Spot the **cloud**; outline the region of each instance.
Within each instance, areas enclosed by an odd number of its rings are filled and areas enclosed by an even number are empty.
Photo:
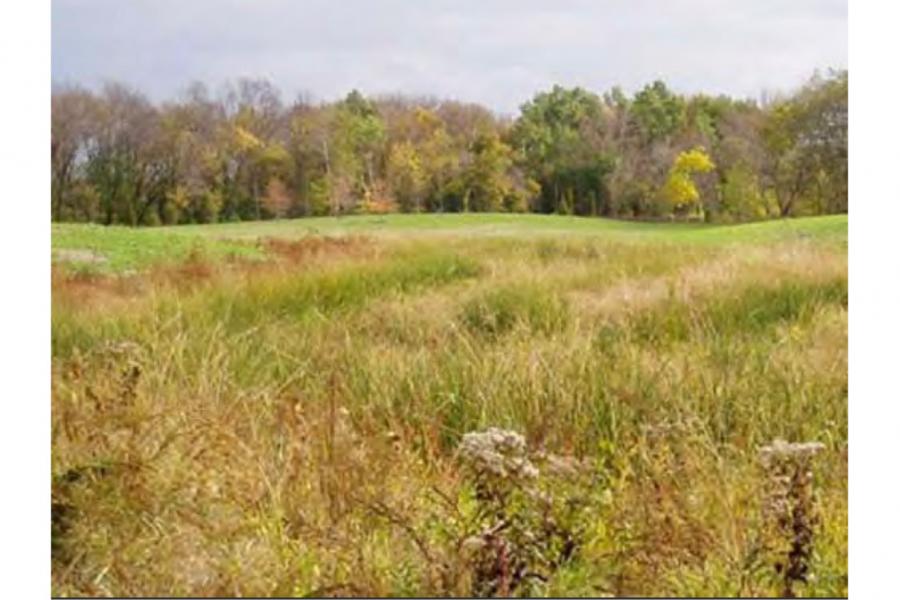
[[[52,75],[55,81],[72,81],[94,86],[113,78],[136,86],[158,99],[172,97],[194,79],[214,86],[239,76],[268,77],[290,98],[303,91],[323,100],[341,96],[354,87],[371,94],[396,92],[435,95],[479,102],[509,114],[537,91],[557,83],[603,90],[617,84],[630,91],[655,78],[662,78],[680,91],[756,96],[763,90],[792,89],[817,69],[847,66],[847,1],[813,0],[562,0],[555,2],[532,0],[467,0],[416,2],[409,0],[189,0],[52,0]]]

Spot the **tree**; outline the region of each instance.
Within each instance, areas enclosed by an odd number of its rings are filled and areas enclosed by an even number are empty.
[[[283,182],[276,177],[269,180],[266,186],[265,194],[262,200],[262,206],[265,210],[266,214],[276,218],[281,218],[288,214],[291,204],[291,198]]]
[[[373,104],[354,89],[329,112],[328,138],[323,143],[323,151],[332,199],[332,214],[352,210],[357,203],[371,198],[375,185],[375,168],[381,157],[381,149],[385,133],[383,123]]]
[[[580,88],[552,87],[523,104],[518,118],[499,117],[480,105],[431,98],[394,96],[370,99],[355,89],[339,101],[314,104],[302,96],[286,108],[273,84],[261,79],[238,79],[213,97],[204,85],[194,82],[176,101],[154,104],[136,90],[112,83],[96,93],[75,87],[53,86],[51,122],[51,207],[53,220],[86,220],[134,225],[291,217],[352,212],[502,210],[654,219],[693,211],[708,219],[748,220],[762,217],[843,212],[847,211],[847,71],[815,76],[797,92],[763,104],[721,96],[679,96],[658,80],[629,97],[617,87],[600,96]]]
[[[282,145],[285,141],[283,111],[279,91],[265,79],[239,79],[236,84],[227,87],[222,102],[229,120],[222,133],[225,149],[222,179],[225,185],[226,211],[241,217],[260,219],[262,215],[262,199],[270,178],[287,170],[290,157]]]
[[[512,149],[500,140],[496,132],[481,133],[476,139],[471,150],[472,158],[464,174],[466,188],[464,204],[464,210],[479,212],[494,212],[502,210],[505,200],[513,193],[513,185],[509,173],[512,163]]]
[[[314,106],[301,99],[291,108],[288,150],[292,160],[293,186],[299,197],[293,211],[294,216],[319,215],[327,214],[331,209],[331,165],[329,147],[329,137],[330,111],[323,108]]]
[[[688,151],[681,152],[675,159],[662,192],[664,196],[672,206],[676,213],[683,213],[693,208],[702,210],[702,205],[698,204],[700,195],[692,176],[698,173],[706,173],[713,170],[715,166],[704,149],[698,147]]]
[[[441,211],[452,210],[451,205],[458,206],[460,211],[462,204],[460,176],[465,153],[460,138],[451,135],[440,116],[436,112],[426,109],[417,109],[416,120],[423,133],[418,149],[424,178],[424,197],[426,210]]]
[[[759,179],[753,170],[743,163],[739,163],[725,170],[723,181],[718,185],[722,200],[722,211],[726,219],[737,221],[746,221],[762,219],[770,215],[773,209],[769,204],[769,198],[762,190],[759,184]]]
[[[527,174],[539,184],[541,189],[540,212],[576,212],[580,214],[598,214],[607,212],[606,176],[612,171],[614,160],[604,152],[604,124],[603,109],[597,96],[580,88],[566,89],[556,85],[551,91],[541,93],[521,108],[521,116],[513,127],[512,138],[523,158],[522,162]]]
[[[153,179],[165,175],[164,155],[160,151],[159,140],[160,130],[159,113],[142,94],[117,84],[110,84],[105,87],[100,97],[92,125],[92,140],[87,150],[87,179],[96,189],[100,199],[101,218],[104,224],[123,223],[131,225],[138,225],[156,197],[148,193],[157,181]]]
[[[389,188],[401,211],[406,212],[419,212],[422,208],[422,197],[425,186],[425,175],[418,152],[411,142],[403,141],[392,146],[388,159],[386,174]]]
[[[52,219],[59,221],[65,216],[72,218],[77,213],[71,205],[69,195],[73,182],[79,178],[78,168],[83,165],[87,146],[90,140],[90,127],[96,108],[95,99],[91,93],[82,88],[55,88],[51,101],[51,195]]]
[[[685,104],[683,100],[668,89],[664,82],[658,80],[646,86],[635,95],[634,99],[631,103],[630,110],[634,123],[646,142],[650,143],[668,138],[673,135],[684,125],[685,117]]]
[[[843,212],[847,210],[847,180],[848,166],[847,117],[848,79],[846,71],[833,73],[826,79],[816,76],[795,96],[776,103],[771,109],[763,129],[763,134],[772,163],[770,175],[776,190],[781,216],[793,216],[799,208],[809,212]]]

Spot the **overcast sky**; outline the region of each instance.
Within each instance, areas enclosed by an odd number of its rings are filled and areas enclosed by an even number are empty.
[[[368,94],[392,93],[423,94],[480,102],[500,112],[512,113],[535,92],[556,84],[578,85],[600,92],[618,84],[630,92],[659,77],[681,92],[701,91],[757,98],[762,91],[790,91],[819,69],[847,66],[847,0],[172,0],[52,0],[52,80],[96,86],[107,80],[118,80],[136,86],[157,100],[175,97],[193,80],[205,81],[214,90],[226,80],[242,77],[266,77],[280,88],[287,102],[303,91],[316,99],[332,99],[356,88]]]

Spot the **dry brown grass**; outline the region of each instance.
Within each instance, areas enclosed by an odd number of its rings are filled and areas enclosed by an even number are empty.
[[[309,237],[294,241],[267,238],[259,243],[269,252],[269,260],[252,260],[237,258],[215,261],[197,253],[191,253],[184,261],[157,264],[139,273],[106,273],[94,271],[74,271],[55,264],[51,270],[51,288],[54,305],[60,310],[76,312],[107,312],[137,310],[157,297],[169,294],[188,295],[210,287],[234,285],[240,281],[249,282],[286,276],[290,272],[323,269],[335,264],[379,259],[381,253],[375,242],[360,236],[339,237]]]
[[[372,239],[360,236],[324,237],[315,237],[311,236],[295,240],[288,240],[277,238],[266,238],[260,241],[260,245],[270,252],[294,264],[322,264],[323,259],[342,257],[357,258],[377,253],[377,247]]]
[[[578,289],[570,293],[570,297],[582,313],[613,318],[633,312],[645,311],[668,302],[688,303],[711,295],[722,294],[727,290],[738,291],[749,286],[765,286],[775,288],[787,281],[819,282],[847,275],[847,258],[809,243],[795,244],[742,248],[740,252],[727,254],[687,266],[672,273],[648,277],[629,278],[617,284],[597,290]]]

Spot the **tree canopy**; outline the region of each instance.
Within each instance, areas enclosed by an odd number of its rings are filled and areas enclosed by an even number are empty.
[[[798,92],[764,103],[719,96],[677,94],[661,81],[654,81],[630,96],[617,87],[599,95],[586,89],[555,86],[524,103],[516,119],[499,116],[476,104],[399,96],[369,98],[355,90],[339,101],[314,104],[301,98],[286,106],[276,87],[264,80],[241,79],[214,97],[203,84],[192,84],[179,99],[155,105],[138,91],[116,83],[95,92],[75,86],[55,87],[52,94],[51,195],[52,219],[135,225],[223,221],[388,211],[524,211],[646,219],[674,218],[737,221],[847,211],[847,71],[815,75]]]

